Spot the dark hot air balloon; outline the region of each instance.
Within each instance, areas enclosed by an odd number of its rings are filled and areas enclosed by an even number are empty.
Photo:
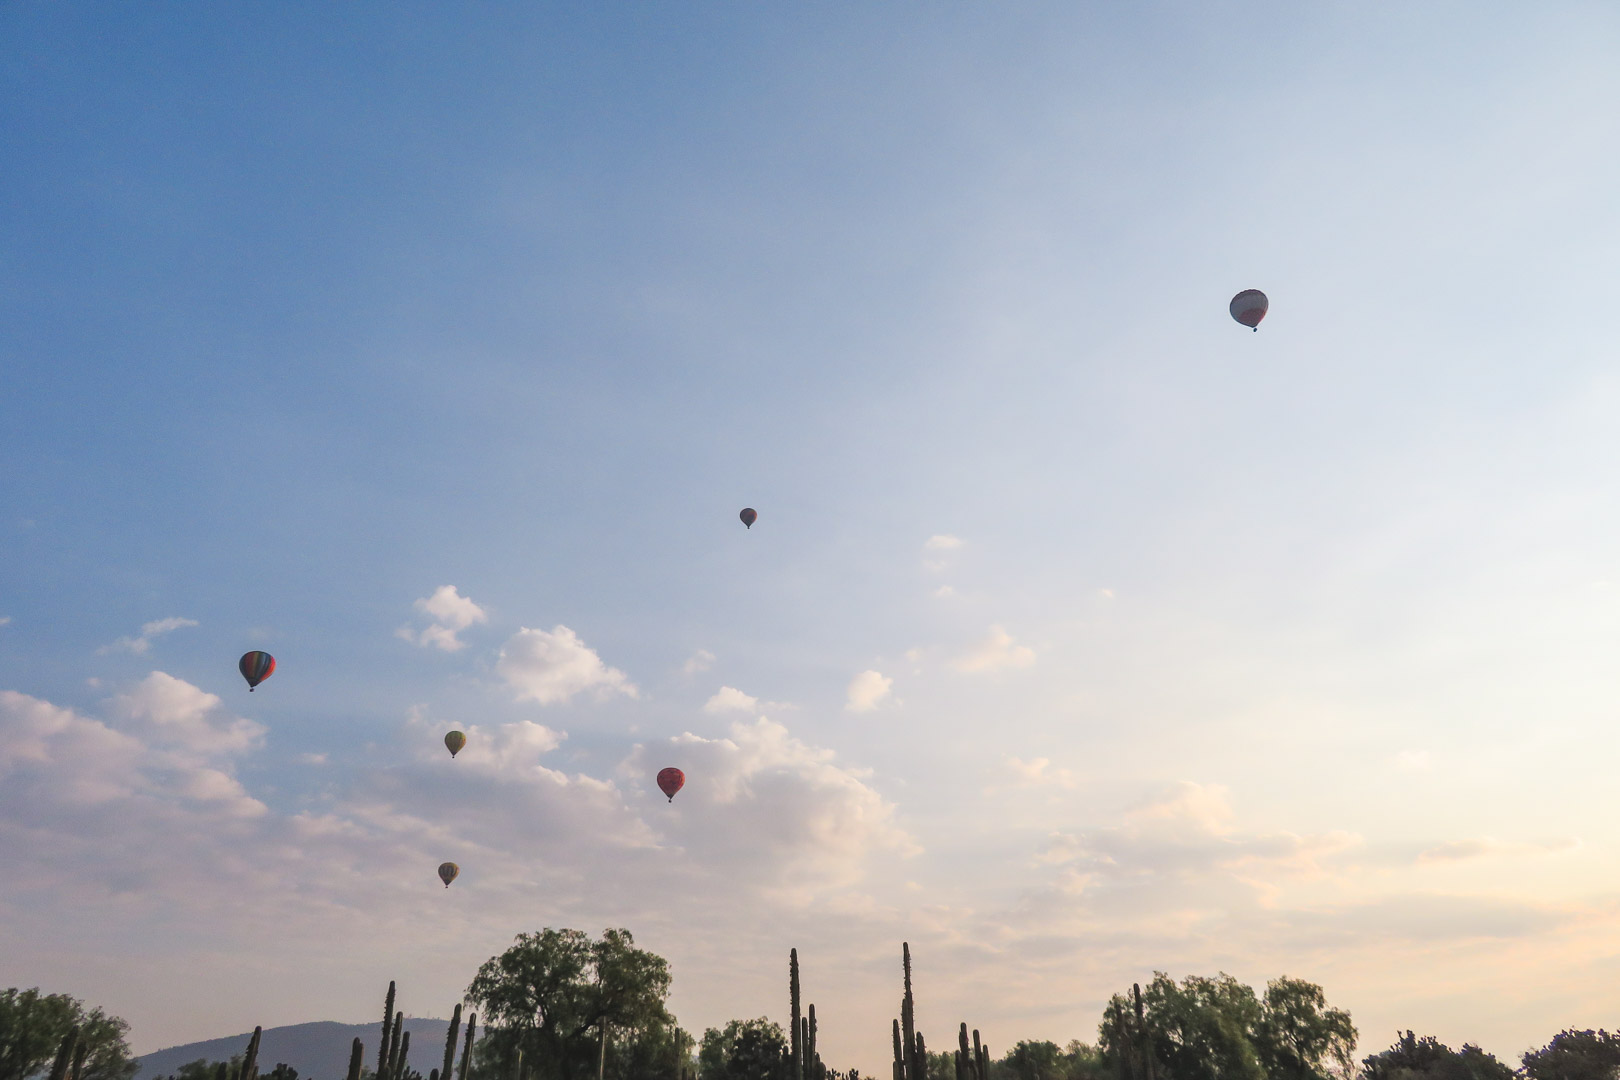
[[[1232,317],[1239,323],[1257,331],[1258,325],[1268,312],[1269,304],[1266,296],[1261,290],[1250,289],[1238,293],[1230,302],[1229,309]]]
[[[752,524],[757,520],[757,512],[752,508],[744,508],[739,515],[740,520],[744,523],[747,528],[751,529]]]
[[[666,794],[671,803],[674,796],[684,786],[684,774],[680,769],[669,767],[661,770],[657,775],[657,783],[662,792]]]
[[[441,864],[438,870],[438,875],[447,889],[452,881],[459,875],[459,869],[458,865],[452,862],[446,862]]]
[[[465,734],[458,730],[453,730],[445,735],[444,742],[453,759],[465,745],[467,740]]]
[[[239,661],[239,670],[248,683],[251,692],[274,672],[276,664],[274,657],[264,651],[251,651],[244,654]]]

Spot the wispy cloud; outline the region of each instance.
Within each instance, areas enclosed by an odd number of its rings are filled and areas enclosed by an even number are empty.
[[[1052,769],[1050,760],[1044,757],[1039,757],[1024,761],[1015,757],[1007,757],[1004,765],[1014,776],[1019,786],[1032,787],[1054,785],[1069,789],[1076,787],[1076,781],[1071,771],[1063,768]]]
[[[1536,842],[1505,842],[1489,837],[1482,837],[1443,843],[1422,851],[1417,858],[1418,863],[1447,863],[1494,856],[1533,856],[1553,854],[1576,850],[1582,845],[1575,837]]]
[[[550,631],[523,628],[502,647],[496,670],[516,692],[518,700],[532,700],[543,705],[564,702],[582,692],[594,690],[600,695],[621,694],[633,698],[640,696],[638,690],[623,671],[610,667],[568,627],[559,624]]]
[[[430,596],[416,600],[413,606],[431,619],[430,625],[418,631],[407,625],[396,629],[396,636],[423,646],[431,646],[450,652],[459,651],[467,644],[459,638],[458,634],[476,624],[488,623],[488,613],[469,598],[461,595],[454,585],[444,585],[435,590]]]
[[[138,635],[121,637],[111,644],[100,648],[97,652],[102,655],[115,652],[126,652],[136,655],[146,655],[154,639],[181,628],[198,626],[198,621],[179,617],[171,617],[144,623]]]
[[[935,572],[945,569],[948,564],[947,553],[956,551],[963,546],[963,541],[957,536],[937,534],[928,539],[923,546],[924,555],[923,564],[925,569]]]
[[[987,673],[1012,668],[1028,668],[1036,662],[1036,655],[1033,649],[1016,643],[1012,636],[1000,625],[995,625],[990,628],[988,637],[971,650],[957,659],[953,666],[960,671],[972,673]]]
[[[727,711],[755,711],[759,704],[758,699],[731,686],[723,686],[704,705],[704,712],[715,713]]]
[[[712,667],[716,660],[715,654],[705,649],[698,649],[683,665],[682,669],[685,674],[691,675],[707,671]]]
[[[850,711],[861,712],[874,710],[886,699],[890,696],[893,680],[874,670],[867,670],[855,675],[847,689],[847,699],[845,708]]]

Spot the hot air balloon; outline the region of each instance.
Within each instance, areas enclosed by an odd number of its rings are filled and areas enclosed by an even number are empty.
[[[684,786],[684,774],[679,768],[669,767],[661,770],[657,775],[657,784],[672,804],[674,795]]]
[[[452,730],[445,735],[444,742],[453,759],[466,743],[466,735],[458,730]]]
[[[244,654],[239,661],[239,670],[248,683],[251,692],[274,672],[276,664],[274,657],[264,651],[251,651]]]
[[[459,869],[458,865],[452,862],[446,862],[441,864],[438,870],[438,875],[448,890],[450,883],[459,875]]]
[[[1258,325],[1267,313],[1269,305],[1266,295],[1260,290],[1250,289],[1238,293],[1230,302],[1229,309],[1232,317],[1239,323],[1257,331]]]
[[[752,508],[744,508],[739,515],[740,520],[744,523],[747,528],[751,529],[752,524],[757,520],[757,512]]]

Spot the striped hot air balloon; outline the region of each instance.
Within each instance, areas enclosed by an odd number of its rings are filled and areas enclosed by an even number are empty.
[[[1269,306],[1268,298],[1261,290],[1249,289],[1241,292],[1234,296],[1229,305],[1231,316],[1238,322],[1257,332],[1258,325],[1267,313]]]
[[[261,651],[249,651],[242,656],[239,662],[239,670],[247,682],[251,692],[275,671],[276,661],[271,654]]]
[[[459,866],[452,862],[443,862],[438,869],[438,875],[444,884],[445,888],[449,889],[450,883],[459,875]]]

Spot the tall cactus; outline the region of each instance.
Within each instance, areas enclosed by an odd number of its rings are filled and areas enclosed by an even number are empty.
[[[472,1046],[474,1041],[476,1026],[476,1013],[470,1013],[468,1019],[463,1050],[458,1073],[458,1080],[467,1080],[468,1071],[470,1066]]]
[[[403,1034],[392,1070],[392,1080],[401,1080],[406,1075],[407,1061],[410,1044],[410,1033],[407,1029]]]
[[[1136,1025],[1135,1040],[1143,1062],[1144,1073],[1146,1080],[1154,1080],[1154,1069],[1152,1048],[1145,1023],[1144,1006],[1139,983],[1133,983],[1133,994]]]
[[[817,1071],[816,1064],[818,1060],[816,1049],[817,1033],[815,1007],[812,1002],[807,1008],[805,1047],[804,1057],[806,1066],[807,1080],[817,1080]]]
[[[793,1080],[804,1080],[804,1049],[801,1037],[801,1007],[799,965],[796,948],[790,950],[790,994],[791,1016],[791,1048]]]
[[[79,1027],[75,1025],[65,1034],[60,1044],[49,1075],[49,1080],[66,1080],[67,1074],[75,1053],[80,1033]]]
[[[355,1037],[352,1042],[351,1051],[346,1080],[360,1080],[363,1066],[363,1045],[359,1037]]]
[[[973,1029],[973,1037],[974,1055],[978,1065],[978,1080],[989,1080],[989,1053],[988,1048],[981,1045],[979,1029]]]
[[[390,1046],[385,1072],[379,1075],[378,1080],[392,1080],[395,1075],[402,1041],[403,1021],[403,1011],[398,1011],[395,1015],[391,1031]]]
[[[388,1061],[391,1051],[391,1031],[396,993],[396,982],[391,980],[387,990],[376,1072],[378,1080],[382,1080],[387,1074]]]
[[[965,1021],[960,1024],[958,1046],[955,1056],[955,1068],[956,1080],[977,1080],[977,1061],[976,1056],[970,1058],[970,1051],[967,1026]]]
[[[911,960],[908,943],[903,942],[904,995],[903,995],[900,1020],[904,1051],[902,1066],[904,1070],[903,1080],[925,1080],[925,1077],[919,1077],[912,1063],[916,1042],[916,1036],[914,1022],[914,1002],[912,986]]]
[[[902,1036],[899,1019],[894,1019],[893,1024],[893,1080],[905,1080],[905,1070],[902,1046]]]
[[[241,1066],[237,1076],[239,1080],[253,1080],[257,1075],[257,1059],[262,1033],[262,1027],[256,1026],[250,1040]]]
[[[447,1035],[442,1067],[439,1071],[439,1077],[443,1080],[450,1080],[454,1063],[455,1052],[461,1023],[462,1005],[458,1002],[454,1008],[451,1022]]]

